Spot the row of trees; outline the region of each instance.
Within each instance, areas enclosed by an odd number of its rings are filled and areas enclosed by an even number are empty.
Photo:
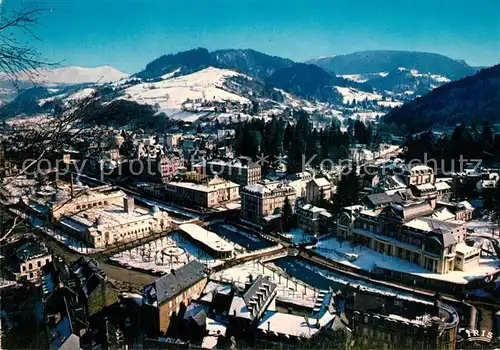
[[[349,147],[353,144],[361,144],[368,145],[379,144],[383,139],[383,135],[370,123],[366,124],[359,120],[350,120],[346,131],[341,131],[341,124],[337,119],[333,119],[330,125],[322,128],[314,127],[309,114],[304,111],[293,111],[292,116],[295,121],[294,123],[287,122],[284,118],[274,118],[267,123],[260,119],[256,119],[246,122],[240,122],[236,124],[235,151],[237,156],[247,156],[255,159],[260,154],[267,156],[270,161],[282,156],[288,156],[287,167],[289,173],[294,173],[302,171],[304,156],[307,161],[314,157],[311,165],[316,166],[324,159],[329,159],[333,161],[349,158]]]
[[[470,127],[464,124],[457,125],[451,135],[444,134],[439,136],[431,131],[424,132],[408,139],[406,145],[406,152],[405,156],[408,160],[415,159],[419,159],[423,161],[427,159],[436,159],[440,165],[442,160],[450,169],[452,161],[457,161],[461,158],[466,159],[481,159],[484,165],[488,166],[492,166],[496,164],[500,161],[500,137],[494,135],[492,129],[488,124],[484,124],[480,127]]]

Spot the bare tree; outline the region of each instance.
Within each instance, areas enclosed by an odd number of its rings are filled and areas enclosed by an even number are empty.
[[[51,63],[44,59],[36,47],[27,41],[41,41],[35,32],[35,28],[39,25],[41,16],[49,10],[36,7],[33,3],[16,10],[3,10],[0,14],[0,72],[3,72],[15,85],[22,76],[26,80],[36,81],[40,74],[40,70],[58,65],[56,63]],[[24,37],[28,39],[25,43],[20,37]]]

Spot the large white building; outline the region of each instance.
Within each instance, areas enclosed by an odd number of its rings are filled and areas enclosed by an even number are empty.
[[[239,185],[233,182],[222,179],[218,177],[212,179],[205,182],[197,182],[199,183],[185,181],[175,182],[168,182],[166,185],[166,189],[169,199],[184,204],[197,206],[205,208],[215,207],[226,203],[235,201],[239,199]]]
[[[134,197],[128,197],[121,191],[117,191],[106,187],[99,189],[86,189],[77,191],[72,195],[66,191],[59,189],[45,204],[45,209],[40,199],[32,199],[28,205],[39,214],[43,214],[44,210],[51,221],[79,240],[94,248],[102,248],[123,241],[130,241],[147,236],[153,232],[159,232],[170,226],[171,220],[167,213],[162,211],[155,207],[149,210],[144,208],[135,208]]]

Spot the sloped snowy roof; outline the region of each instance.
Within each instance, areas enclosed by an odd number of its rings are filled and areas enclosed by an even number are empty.
[[[190,237],[199,242],[207,246],[216,251],[225,252],[229,252],[233,251],[234,247],[233,245],[220,237],[216,233],[207,230],[195,224],[183,224],[178,227],[184,232],[187,233]]]
[[[320,178],[316,178],[312,180],[318,187],[330,186],[331,185],[329,181],[326,178],[322,177]]]
[[[459,208],[461,206],[465,207],[466,210],[470,210],[472,211],[476,209],[467,201],[461,201],[463,202],[459,202],[458,204]]]
[[[461,254],[464,255],[468,255],[474,252],[479,251],[481,250],[477,248],[472,246],[467,245],[465,242],[461,242],[456,245],[456,252]]]
[[[455,215],[448,210],[448,208],[444,207],[434,211],[434,213],[430,216],[433,218],[440,220],[445,220],[443,221],[449,220],[453,220],[455,219]]]
[[[436,182],[435,186],[436,190],[441,191],[443,191],[451,189],[451,186],[449,185],[445,182]]]
[[[309,338],[320,330],[308,325],[315,324],[316,320],[298,315],[288,314],[272,311],[267,311],[257,327],[264,332],[269,332],[282,335],[297,337]]]

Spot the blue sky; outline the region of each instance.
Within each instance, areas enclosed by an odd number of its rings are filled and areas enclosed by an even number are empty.
[[[63,65],[97,66],[108,64],[130,74],[141,70],[148,62],[165,53],[171,53],[197,47],[205,47],[211,50],[222,48],[250,48],[300,61],[319,56],[327,56],[371,49],[398,49],[435,52],[466,61],[472,65],[492,65],[500,62],[500,0],[391,0],[293,1],[269,0],[38,0],[38,6],[53,9],[44,15],[36,32],[43,41],[35,43],[45,57],[53,61],[64,60]],[[0,0],[4,11],[27,0]]]

